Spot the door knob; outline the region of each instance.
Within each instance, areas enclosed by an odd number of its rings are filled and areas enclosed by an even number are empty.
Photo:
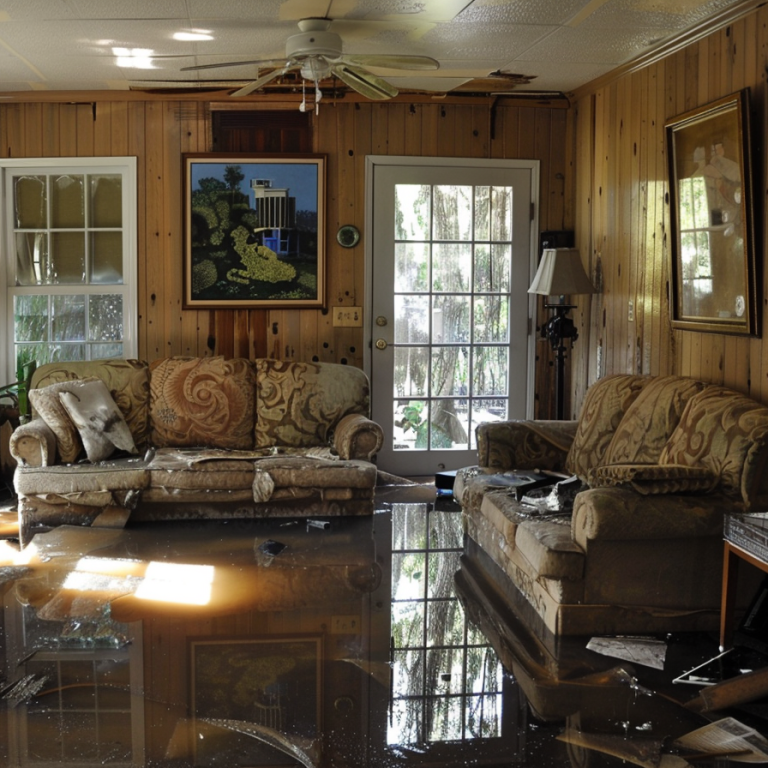
[[[386,340],[380,338],[376,340],[375,345],[377,349],[382,350],[386,349],[387,345],[387,344]]]

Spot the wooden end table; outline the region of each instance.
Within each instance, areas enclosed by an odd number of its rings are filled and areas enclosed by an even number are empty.
[[[737,591],[739,563],[744,560],[768,574],[768,511],[756,513],[726,513],[724,525],[724,550],[720,630],[720,650],[723,651],[732,646],[734,632],[733,621]]]

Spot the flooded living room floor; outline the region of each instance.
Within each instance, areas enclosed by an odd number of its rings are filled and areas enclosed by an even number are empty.
[[[372,517],[179,522],[130,525],[123,529],[62,527],[38,536],[21,552],[11,539],[0,543],[0,591],[4,603],[0,676],[0,764],[11,766],[372,766],[642,766],[668,768],[738,762],[753,756],[724,742],[722,732],[705,748],[677,740],[713,722],[736,723],[761,735],[768,731],[768,703],[764,698],[709,713],[691,705],[708,683],[768,664],[762,653],[739,648],[677,684],[673,680],[718,655],[717,637],[702,634],[653,637],[653,657],[658,668],[586,648],[591,639],[550,637],[481,551],[463,538],[460,509],[425,484],[378,488],[376,513]],[[12,536],[13,516],[7,514],[5,534]]]

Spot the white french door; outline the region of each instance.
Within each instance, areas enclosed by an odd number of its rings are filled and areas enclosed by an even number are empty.
[[[530,417],[533,374],[532,301],[527,293],[534,264],[536,223],[534,203],[538,194],[538,161],[516,161],[370,156],[366,166],[368,297],[367,325],[373,418],[384,427],[385,441],[377,462],[382,470],[407,477],[423,475],[476,463],[475,427],[481,422]]]

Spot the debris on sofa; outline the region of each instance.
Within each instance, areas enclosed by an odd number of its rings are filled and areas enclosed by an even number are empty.
[[[748,703],[768,696],[768,667],[746,672],[739,675],[708,686],[701,690],[697,697],[686,703],[685,707],[692,711],[700,713],[715,711]]]
[[[535,514],[570,514],[573,509],[573,504],[577,494],[588,487],[578,476],[574,475],[562,480],[549,487],[538,487],[524,494],[519,500],[529,515],[533,510]]]
[[[667,648],[667,643],[657,638],[638,636],[618,636],[614,637],[592,637],[586,647],[590,650],[603,655],[622,659],[663,671]]]

